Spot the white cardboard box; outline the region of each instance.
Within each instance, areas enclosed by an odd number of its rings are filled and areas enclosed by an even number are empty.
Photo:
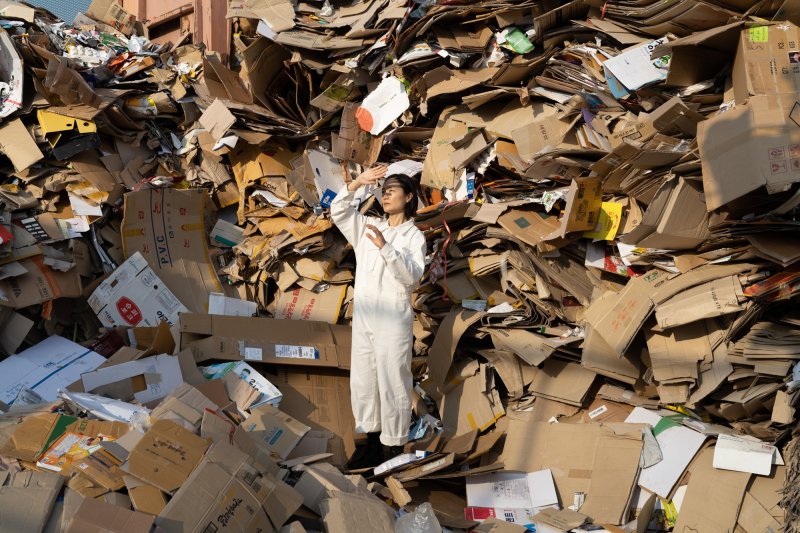
[[[89,304],[104,326],[155,327],[162,321],[166,321],[171,326],[178,322],[179,313],[189,311],[157,276],[140,253],[136,252],[121,265],[94,291],[89,299]]]

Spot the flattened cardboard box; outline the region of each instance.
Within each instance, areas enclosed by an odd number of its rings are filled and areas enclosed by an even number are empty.
[[[161,420],[155,422],[151,428],[133,449],[128,459],[128,469],[131,475],[143,480],[164,491],[170,493],[181,487],[191,472],[202,459],[209,445],[208,441],[197,436],[171,421]]]
[[[351,331],[349,327],[335,326],[322,322],[245,317],[232,317],[213,315],[183,314],[180,323],[180,349],[193,349],[197,363],[211,358],[234,361],[245,360],[273,364],[349,368],[350,360]]]
[[[681,177],[666,182],[656,193],[654,199],[650,202],[641,222],[634,230],[624,235],[620,240],[625,243],[637,245],[641,247],[672,250],[693,249],[706,240],[710,233],[708,229],[709,219],[701,186],[695,181]]]
[[[446,393],[440,402],[440,410],[445,431],[451,435],[460,435],[476,429],[483,431],[500,419],[505,413],[499,394],[494,387],[488,390],[485,370],[468,377]]]
[[[129,257],[137,251],[142,254],[156,274],[184,305],[192,312],[203,313],[207,311],[209,292],[223,292],[209,256],[205,223],[206,193],[199,189],[182,190],[172,189],[147,189],[125,195],[124,214],[121,231],[125,256]]]
[[[506,469],[529,473],[550,467],[561,502],[569,502],[577,491],[586,493],[586,501],[581,508],[582,513],[593,517],[597,523],[621,524],[626,522],[628,510],[639,472],[639,460],[643,445],[640,424],[554,424],[511,419],[502,458]]]
[[[23,461],[35,462],[44,449],[49,437],[60,417],[59,415],[47,413],[48,414],[31,415],[24,418],[20,424],[15,427],[13,432],[0,450],[0,454]]]
[[[344,476],[339,469],[326,463],[309,465],[303,473],[295,486],[296,490],[302,495],[304,505],[315,512],[321,513],[320,504],[324,499],[331,497],[334,493],[339,492],[358,494],[371,500],[375,498],[370,492],[360,489]]]
[[[691,476],[674,531],[678,532],[701,531],[733,531],[736,525],[737,517],[747,485],[751,476],[747,473],[714,469],[712,464],[714,452],[713,448],[706,448],[699,453],[688,469]]]

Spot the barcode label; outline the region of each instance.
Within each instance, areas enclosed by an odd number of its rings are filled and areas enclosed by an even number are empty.
[[[317,350],[313,347],[285,345],[276,345],[275,352],[276,357],[283,358],[308,359],[318,359],[319,355]]]

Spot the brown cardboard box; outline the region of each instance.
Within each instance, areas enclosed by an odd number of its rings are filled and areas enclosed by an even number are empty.
[[[251,433],[254,438],[264,443],[269,451],[282,459],[286,459],[289,454],[311,428],[301,423],[279,410],[273,405],[266,404],[261,406],[251,409],[251,415],[240,425],[247,431]]]
[[[168,532],[199,532],[215,530],[246,532],[253,531],[274,531],[302,504],[302,497],[282,482],[270,477],[264,477],[243,471],[232,474],[226,471],[220,464],[203,461],[193,472],[156,520],[157,525]],[[270,509],[276,510],[274,515],[267,515]]]
[[[352,103],[345,103],[342,116],[339,134],[332,134],[332,154],[341,159],[352,161],[365,166],[370,166],[376,162],[382,146],[383,136],[374,136],[359,127],[354,114],[359,105]]]
[[[249,354],[248,360],[266,363],[309,366],[349,368],[350,328],[334,327],[326,323],[307,321],[186,314],[181,316],[180,332],[180,349],[192,348],[197,362],[209,359],[238,360],[245,359],[245,353]],[[300,351],[290,349],[300,347]]]
[[[103,502],[93,498],[85,498],[78,509],[65,533],[149,533],[155,519],[153,516],[129,510],[119,506]]]
[[[319,321],[334,324],[338,321],[340,313],[347,291],[348,285],[332,285],[325,291],[318,293],[301,288],[296,289],[282,293],[276,304],[275,318],[286,320],[300,320]]]
[[[16,427],[8,440],[0,450],[0,454],[24,461],[35,462],[43,451],[45,445],[59,418],[57,414],[43,414],[25,417],[20,424]]]
[[[167,504],[167,500],[163,492],[155,487],[130,476],[125,476],[125,485],[133,507],[135,511],[152,515],[158,515]]]
[[[544,213],[512,209],[500,216],[498,222],[504,229],[523,242],[531,246],[536,246],[549,238],[555,233],[559,232],[561,227],[557,217]]]
[[[656,307],[656,319],[660,328],[665,329],[691,323],[706,318],[712,318],[738,312],[744,310],[744,303],[745,299],[740,281],[738,276],[728,276],[702,284],[674,296]]]
[[[778,95],[789,100],[788,105],[793,105],[797,93],[800,89],[800,56],[796,55],[800,48],[800,29],[790,21],[749,27],[741,29],[733,70],[733,86],[737,104],[743,104],[753,95]]]
[[[463,434],[476,429],[483,431],[490,427],[505,414],[499,394],[495,388],[487,386],[487,369],[484,364],[479,371],[473,372],[462,381],[446,392],[440,403],[440,409],[442,420],[446,433],[451,436]]]
[[[541,371],[536,374],[530,387],[530,391],[534,396],[547,398],[568,404],[578,406],[582,405],[596,377],[595,373],[576,364],[553,359],[548,359],[543,365]]]
[[[8,483],[4,487],[0,482],[0,533],[16,533],[24,531],[42,531],[45,525],[64,482],[64,478],[54,473],[42,472],[25,471],[12,474]]]
[[[321,514],[321,503],[326,499],[332,497],[335,493],[340,492],[359,495],[370,500],[381,501],[367,490],[361,489],[344,476],[338,468],[325,463],[307,466],[294,488],[303,496],[303,504],[313,511]]]
[[[16,119],[5,123],[0,128],[0,149],[12,162],[16,171],[20,172],[26,169],[35,163],[44,158],[44,156],[37,145],[35,141],[21,120]]]
[[[129,257],[136,251],[140,252],[157,275],[175,295],[190,311],[198,313],[207,312],[208,292],[223,292],[209,256],[204,216],[208,198],[202,190],[147,189],[125,195],[124,216],[121,230],[125,255]]]
[[[746,105],[736,106],[699,124],[697,140],[702,163],[703,183],[708,211],[714,210],[765,185],[768,194],[787,190],[790,185],[800,180],[800,132],[792,118],[792,107],[777,94],[752,96]]]
[[[660,57],[667,53],[672,53],[666,84],[670,86],[685,87],[711,78],[718,73],[729,61],[739,39],[740,31],[744,23],[740,21],[723,26],[714,27],[705,31],[698,31],[686,37],[665,43],[652,51],[652,57]]]
[[[342,466],[355,451],[354,429],[355,423],[353,418],[350,397],[349,377],[346,372],[335,369],[291,367],[280,367],[276,380],[271,380],[283,392],[280,409],[311,428],[330,430],[337,437],[329,442],[330,450],[334,454],[333,463]]]
[[[159,420],[154,423],[132,450],[128,459],[128,470],[130,474],[170,494],[181,486],[195,467],[201,460],[210,443],[169,420]]]

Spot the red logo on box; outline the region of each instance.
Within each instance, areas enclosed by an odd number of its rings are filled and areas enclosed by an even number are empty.
[[[142,319],[142,315],[140,310],[136,304],[126,297],[122,297],[117,301],[116,306],[119,313],[123,320],[132,326],[136,326]]]

